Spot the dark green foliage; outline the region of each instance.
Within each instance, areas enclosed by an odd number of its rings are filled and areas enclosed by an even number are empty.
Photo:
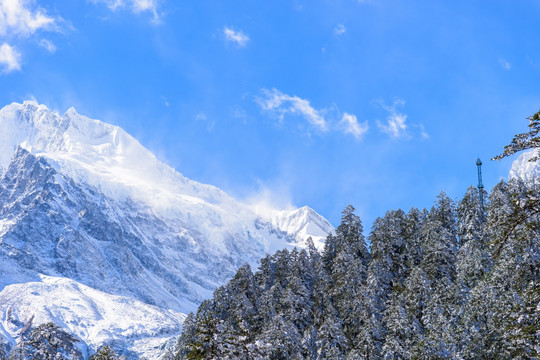
[[[349,205],[343,212],[341,225],[327,239],[324,251],[321,255],[309,240],[307,250],[282,250],[261,260],[259,270],[253,275],[248,266],[242,267],[230,282],[216,291],[213,299],[203,302],[196,315],[188,315],[177,349],[177,359],[484,359],[532,359],[538,357],[540,292],[539,216],[526,204],[540,193],[537,185],[513,182],[496,185],[484,209],[478,201],[478,190],[470,187],[458,206],[442,192],[430,212],[413,209],[407,214],[400,210],[390,212],[375,221],[370,233],[371,252],[368,252],[360,220]],[[524,219],[508,232],[504,243],[499,240],[507,222],[516,216]]]

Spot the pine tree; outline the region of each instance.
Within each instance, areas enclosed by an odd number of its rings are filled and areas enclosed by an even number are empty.
[[[179,338],[175,351],[175,359],[179,360],[184,358],[192,350],[191,346],[195,341],[196,334],[197,332],[195,315],[191,311],[184,320],[182,332]]]
[[[426,311],[423,316],[423,320],[426,330],[426,337],[424,345],[424,352],[434,358],[444,358],[452,355],[455,351],[454,344],[455,336],[454,332],[455,326],[455,304],[457,300],[454,284],[456,273],[457,234],[454,203],[442,192],[438,197],[435,206],[431,209],[428,219],[424,225],[422,231],[424,243],[424,255],[421,266],[433,285],[433,293],[426,305]]]
[[[404,246],[404,261],[406,269],[410,272],[415,266],[419,266],[423,258],[422,233],[422,227],[428,215],[426,210],[421,211],[415,208],[411,208],[404,221],[402,227],[404,234],[405,245]]]
[[[74,345],[78,340],[55,324],[50,322],[38,326],[32,330],[28,339],[19,343],[12,353],[9,359],[61,360],[69,360],[82,359],[82,354]]]
[[[485,212],[480,203],[478,190],[471,186],[467,191],[464,197],[458,206],[458,233],[460,241],[460,247],[457,255],[456,266],[457,275],[456,280],[456,290],[458,297],[455,304],[456,327],[454,336],[460,350],[469,347],[471,339],[471,331],[474,332],[474,324],[466,313],[467,303],[471,301],[471,292],[489,272],[491,267],[491,260],[488,253],[486,228],[487,220]]]
[[[458,232],[460,247],[457,256],[457,284],[462,296],[466,297],[468,293],[489,270],[491,262],[487,250],[487,235],[485,229],[487,219],[479,199],[479,193],[477,189],[471,186],[458,206]]]
[[[540,148],[540,111],[527,118],[529,121],[529,131],[515,135],[510,144],[504,147],[503,153],[493,158],[492,160],[499,160],[503,158],[514,154],[521,151],[528,149],[536,149]],[[535,157],[529,161],[535,161],[539,158]]]
[[[540,359],[540,282],[531,281],[524,290],[522,296],[522,301],[515,305],[514,309],[509,316],[509,326],[507,327],[509,347],[509,353],[513,359]]]
[[[402,210],[387,212],[384,218],[378,218],[374,224],[369,238],[371,245],[371,260],[369,264],[366,288],[366,302],[367,306],[363,322],[364,326],[357,342],[361,343],[366,355],[369,354],[373,357],[380,357],[387,329],[386,320],[384,316],[394,287],[401,288],[408,272],[404,258],[405,234],[404,230],[406,215]]]
[[[394,296],[391,312],[395,316],[399,316],[400,320],[389,327],[390,331],[387,335],[386,343],[388,346],[384,351],[390,353],[397,353],[404,350],[412,355],[407,358],[421,359],[426,352],[426,326],[425,321],[428,310],[428,304],[433,294],[432,283],[426,274],[420,266],[416,266],[411,271],[399,296]],[[391,349],[392,337],[397,336],[396,341],[399,341],[400,334],[409,334],[405,342],[405,348],[401,351],[398,346]],[[406,312],[402,313],[400,307]]]
[[[336,230],[336,236],[328,236],[323,255],[323,261],[328,275],[329,285],[327,291],[332,300],[339,317],[343,320],[343,330],[349,341],[354,341],[362,328],[362,315],[365,310],[365,296],[364,292],[367,275],[367,268],[369,261],[369,254],[363,233],[362,225],[359,217],[354,214],[354,207],[348,205],[343,211],[340,224]]]
[[[218,320],[213,309],[213,304],[211,300],[205,300],[200,304],[196,317],[196,331],[191,344],[190,343],[187,347],[189,351],[184,358],[189,359],[206,359],[218,357],[220,356],[219,349],[221,341],[218,331],[219,318]]]
[[[106,345],[99,348],[99,349],[94,355],[90,356],[89,360],[117,360],[120,358],[119,357],[116,353],[110,346]]]

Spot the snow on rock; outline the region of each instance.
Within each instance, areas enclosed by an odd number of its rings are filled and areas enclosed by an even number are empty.
[[[531,150],[521,154],[512,164],[511,169],[509,173],[509,179],[520,179],[526,182],[536,182],[540,181],[540,161],[528,161],[538,154],[536,150]]]
[[[322,249],[324,238],[334,229],[325,219],[309,208],[278,212],[269,217],[260,215],[249,206],[237,201],[218,188],[190,180],[159,160],[121,128],[82,116],[72,108],[62,116],[30,100],[21,104],[14,103],[0,109],[0,299],[1,317],[0,336],[14,341],[23,322],[34,316],[34,324],[51,320],[69,329],[91,348],[108,341],[151,359],[157,357],[166,339],[179,334],[182,314],[191,311],[218,286],[225,283],[246,261],[256,268],[258,259],[279,249],[294,246],[304,247],[306,238],[311,236],[318,248]]]
[[[306,240],[311,237],[316,248],[321,251],[323,250],[325,241],[327,236],[335,231],[334,227],[323,217],[309,207],[305,206],[298,209],[292,210],[276,211],[271,220],[272,224],[273,225],[293,237],[297,240],[297,246],[304,248],[306,245]]]
[[[152,338],[157,345],[171,336],[180,332],[185,315],[171,310],[165,310],[131,298],[112,295],[91,288],[69,279],[40,275],[39,281],[13,284],[5,287],[0,292],[0,333],[7,334],[12,342],[20,337],[26,325],[30,323],[35,325],[52,322],[67,330],[82,341],[82,351],[88,355],[94,352],[104,343],[109,343],[120,353],[126,352],[128,348],[136,353],[143,354],[148,347],[140,349],[136,347],[141,339]]]

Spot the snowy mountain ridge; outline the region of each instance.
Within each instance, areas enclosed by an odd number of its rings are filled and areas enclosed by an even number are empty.
[[[188,179],[158,159],[121,128],[81,116],[72,107],[62,116],[35,102],[9,105],[0,110],[0,265],[0,335],[14,345],[24,324],[34,317],[34,323],[52,320],[66,327],[82,340],[82,345],[93,349],[106,342],[133,359],[137,353],[155,359],[159,342],[179,333],[185,313],[192,310],[217,287],[229,279],[241,265],[248,261],[255,268],[258,258],[285,247],[304,246],[307,236],[312,236],[319,247],[321,239],[334,229],[323,217],[307,207],[290,211],[275,212],[272,217],[261,216],[252,207],[237,201],[214,186],[201,184]],[[129,315],[132,322],[122,322],[108,311],[107,306]],[[127,310],[120,304],[130,304],[132,310]]]
[[[329,234],[334,232],[334,227],[323,217],[314,210],[306,206],[297,209],[288,211],[287,210],[277,211],[271,220],[273,225],[299,240],[300,247],[305,247],[306,245],[305,240],[311,237],[317,249],[323,249],[326,238]]]
[[[167,215],[167,208],[177,201],[194,205],[204,201],[210,204],[222,204],[235,203],[232,198],[214,186],[201,184],[186,178],[167,165],[159,161],[155,156],[121,128],[79,115],[73,107],[62,116],[51,111],[45,106],[28,100],[23,105],[14,103],[3,108],[0,114],[0,125],[3,130],[2,143],[0,150],[0,166],[5,169],[18,145],[38,156],[44,156],[50,159],[60,172],[69,176],[75,180],[86,182],[98,188],[106,195],[117,200],[124,200],[129,197],[150,205],[155,209],[162,210],[162,215]]]

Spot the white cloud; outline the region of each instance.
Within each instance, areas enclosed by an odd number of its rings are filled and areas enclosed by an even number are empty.
[[[324,132],[328,130],[328,124],[319,110],[317,110],[311,106],[309,101],[298,97],[285,94],[276,89],[268,90],[262,89],[263,97],[256,98],[256,100],[263,110],[279,113],[280,120],[282,120],[285,114],[288,113],[296,114],[301,116],[305,119],[316,129]]]
[[[405,101],[398,99],[393,102],[390,106],[386,105],[382,100],[376,100],[375,103],[388,112],[386,122],[377,121],[377,126],[380,131],[395,139],[400,138],[416,139],[420,138],[425,140],[430,138],[430,137],[422,123],[415,123],[409,124],[407,121],[408,115],[398,111],[398,107],[405,105]]]
[[[61,19],[48,16],[42,8],[34,6],[33,2],[29,0],[2,0],[0,3],[0,36],[18,36],[27,37],[39,30],[59,30],[58,23]]]
[[[135,13],[150,12],[153,16],[154,22],[159,22],[158,5],[158,0],[89,0],[95,3],[103,3],[113,11],[120,9],[126,8],[130,10]]]
[[[364,134],[370,129],[367,121],[360,123],[355,115],[347,112],[342,113],[336,105],[321,109],[317,109],[310,105],[309,100],[298,97],[285,94],[275,88],[270,90],[266,89],[261,90],[263,96],[254,98],[262,110],[278,116],[280,122],[282,122],[286,114],[296,115],[306,120],[310,127],[320,132],[326,133],[330,131],[335,132],[341,132],[346,134],[350,134],[357,139],[361,139]]]
[[[233,29],[226,27],[225,26],[223,30],[225,37],[226,41],[235,43],[236,44],[240,47],[245,47],[250,40],[250,38],[245,34],[241,31],[234,31]]]
[[[48,52],[53,53],[56,51],[56,46],[50,41],[46,39],[41,39],[39,43],[39,47],[40,46],[47,50]]]
[[[64,21],[59,17],[53,17],[48,15],[45,10],[38,6],[31,0],[0,0],[0,37],[8,39],[29,37],[40,31],[60,31],[60,23]],[[0,49],[0,65],[4,74],[21,69],[21,55],[14,46],[4,43]],[[39,45],[44,47],[50,52],[54,52],[57,48],[49,41],[44,39],[39,42]]]
[[[3,73],[8,73],[17,70],[21,69],[20,65],[21,57],[20,53],[13,47],[6,43],[4,43],[0,48],[0,64]]]
[[[512,69],[511,68],[511,63],[503,59],[499,59],[499,63],[503,69],[508,70]]]
[[[396,108],[405,104],[404,100],[397,100],[390,106],[385,105],[381,100],[379,103],[381,107],[389,112],[386,123],[384,125],[381,121],[377,121],[377,125],[380,130],[385,133],[394,138],[399,138],[403,137],[408,136],[407,131],[407,126],[406,121],[408,115],[398,112]]]
[[[344,25],[342,24],[338,24],[334,29],[334,34],[340,36],[338,35],[343,35],[346,31],[346,29]]]
[[[406,121],[407,115],[399,113],[393,113],[388,116],[386,125],[377,120],[377,124],[380,130],[394,138],[399,138],[407,135],[407,126]]]
[[[287,175],[283,175],[278,182],[271,182],[265,185],[262,180],[258,180],[258,189],[243,199],[242,202],[250,206],[254,212],[268,219],[272,219],[281,211],[290,211],[298,208],[292,203],[292,199],[289,181],[286,179]]]
[[[356,116],[348,113],[344,113],[340,122],[340,126],[346,134],[347,133],[352,134],[356,139],[360,139],[364,133],[365,135],[369,128],[367,121],[360,124],[358,121]]]

